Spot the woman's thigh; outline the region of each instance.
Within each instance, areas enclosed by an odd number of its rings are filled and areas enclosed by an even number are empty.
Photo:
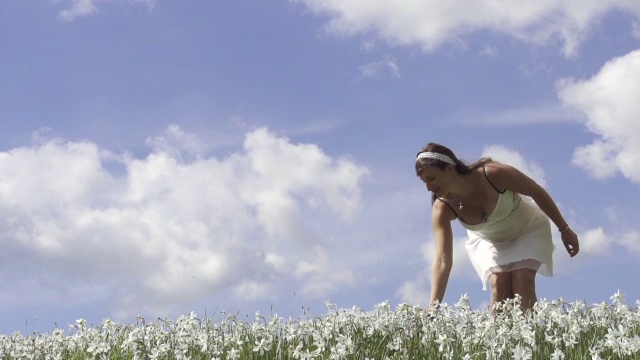
[[[491,283],[492,294],[495,300],[499,300],[513,297],[513,287],[512,272],[498,272],[490,275],[489,279],[490,285]]]
[[[537,272],[536,270],[525,268],[521,269],[517,269],[512,271],[512,282],[514,290],[527,289],[531,287],[535,287],[535,279]]]

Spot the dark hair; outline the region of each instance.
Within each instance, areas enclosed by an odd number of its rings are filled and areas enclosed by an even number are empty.
[[[456,172],[462,175],[466,175],[475,169],[483,165],[492,161],[492,158],[484,157],[469,165],[457,158],[455,154],[450,149],[443,145],[435,143],[429,143],[419,151],[416,156],[424,152],[431,152],[444,155],[452,159],[456,163],[455,168]],[[415,163],[415,168],[417,176],[419,177],[426,166],[433,166],[442,170],[446,169],[447,166],[453,165],[441,160],[430,158],[420,158]],[[432,194],[432,202],[434,202],[436,198],[436,194]]]

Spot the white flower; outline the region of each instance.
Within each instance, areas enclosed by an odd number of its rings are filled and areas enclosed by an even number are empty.
[[[512,352],[514,360],[529,360],[532,358],[532,354],[531,349],[523,347],[518,346]]]
[[[271,344],[270,343],[267,339],[263,338],[258,341],[255,342],[255,347],[254,345],[253,350],[253,352],[258,352],[261,356],[264,352],[269,350]]]
[[[236,348],[232,348],[228,351],[227,355],[228,359],[232,360],[236,360],[240,358],[240,352]]]
[[[439,344],[439,349],[437,350],[441,353],[442,353],[444,349],[449,347],[449,345],[452,341],[453,340],[449,338],[448,339],[447,334],[439,334],[438,337],[439,338],[434,341],[438,344]]]
[[[86,322],[80,319],[70,326],[72,334],[66,335],[62,329],[56,329],[49,335],[0,335],[0,358],[63,360],[59,354],[76,353],[85,358],[104,359],[113,349],[129,353],[132,359],[163,359],[170,355],[176,359],[186,359],[195,351],[206,352],[209,359],[221,358],[239,360],[247,346],[260,358],[274,354],[299,359],[318,359],[343,360],[351,356],[365,359],[372,356],[384,359],[406,359],[418,333],[422,344],[431,349],[436,345],[439,353],[431,355],[445,359],[532,359],[534,351],[553,360],[565,360],[567,356],[564,351],[575,354],[576,358],[601,359],[603,353],[625,358],[636,358],[640,353],[640,338],[635,331],[640,320],[640,309],[624,306],[622,295],[618,292],[611,298],[615,305],[604,303],[589,307],[583,302],[541,301],[531,313],[524,314],[517,305],[517,299],[500,305],[503,312],[496,316],[489,310],[476,311],[467,306],[467,299],[464,295],[460,302],[452,307],[442,304],[437,317],[429,318],[423,309],[402,303],[393,312],[387,301],[378,304],[371,313],[355,307],[330,313],[323,317],[318,317],[286,320],[274,314],[268,321],[257,313],[253,321],[239,320],[230,315],[216,323],[211,319],[197,319],[195,312],[182,316],[176,321],[161,319],[147,323],[139,317],[134,325],[121,326],[107,319],[98,327],[87,327]],[[600,336],[602,328],[609,329],[606,334]]]
[[[380,313],[388,313],[390,310],[390,306],[388,301],[386,299],[385,301],[380,303],[375,306],[376,311]]]
[[[563,360],[565,357],[564,353],[559,349],[557,347],[551,355],[551,360]]]
[[[563,339],[564,342],[566,347],[570,348],[577,344],[578,344],[576,335],[572,333],[566,333],[562,335]]]
[[[620,290],[618,290],[614,295],[609,298],[612,300],[613,305],[619,306],[620,305],[624,304],[624,295],[620,293]]]

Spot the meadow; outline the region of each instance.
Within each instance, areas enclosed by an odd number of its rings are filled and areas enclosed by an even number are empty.
[[[0,335],[0,359],[332,359],[579,359],[640,359],[640,300],[633,306],[626,305],[620,292],[611,296],[611,302],[590,305],[580,302],[567,303],[561,299],[539,301],[531,312],[521,312],[517,298],[484,310],[472,310],[465,294],[455,305],[443,304],[435,311],[400,303],[394,310],[387,301],[380,303],[371,312],[357,308],[341,309],[327,301],[327,315],[284,319],[275,314],[269,316],[229,314],[224,311],[201,318],[194,312],[175,319],[157,319],[149,321],[139,317],[131,324],[119,324],[108,319],[97,325],[89,325],[80,318],[66,330],[56,329],[50,333]]]

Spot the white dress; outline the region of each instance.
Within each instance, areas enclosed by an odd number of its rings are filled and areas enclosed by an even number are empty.
[[[483,283],[483,290],[487,289],[486,284],[490,275],[494,273],[526,268],[532,269],[545,276],[553,276],[553,264],[552,255],[555,248],[552,239],[550,223],[548,218],[531,198],[507,190],[499,194],[496,206],[491,214],[482,222],[478,224],[467,224],[458,217],[459,221],[467,230],[469,238],[465,243],[468,254],[475,269]],[[486,177],[490,184],[492,182]]]

